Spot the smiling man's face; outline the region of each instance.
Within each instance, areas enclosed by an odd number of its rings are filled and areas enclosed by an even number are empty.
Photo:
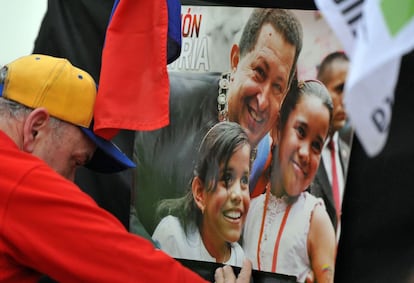
[[[284,38],[269,24],[264,24],[261,30],[254,49],[241,58],[239,52],[238,48],[232,50],[231,60],[232,68],[232,76],[228,94],[229,120],[240,124],[246,131],[253,146],[258,144],[261,139],[266,135],[273,126],[277,118],[281,104],[288,90],[289,78],[295,55],[295,47],[284,40]]]

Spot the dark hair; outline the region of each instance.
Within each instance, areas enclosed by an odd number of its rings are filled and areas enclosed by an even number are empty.
[[[331,128],[333,112],[333,103],[328,91],[324,85],[320,81],[314,80],[308,80],[306,81],[301,81],[292,83],[292,85],[281,107],[280,112],[280,129],[284,128],[291,112],[293,111],[300,100],[300,98],[306,95],[309,96],[315,96],[321,99],[323,103],[327,108],[329,112],[329,129]]]
[[[240,57],[242,57],[253,50],[257,43],[257,39],[264,24],[271,24],[274,29],[284,38],[284,40],[291,44],[295,47],[295,57],[289,77],[289,86],[292,81],[293,75],[295,71],[298,58],[302,48],[302,26],[294,14],[290,11],[282,9],[269,9],[258,8],[254,9],[247,22],[243,30],[239,43],[240,53]]]
[[[234,122],[223,121],[216,124],[206,133],[200,145],[193,173],[193,177],[199,177],[204,184],[207,191],[214,191],[220,176],[220,165],[223,164],[227,167],[228,163],[234,152],[244,145],[250,145],[247,134],[239,124]],[[167,215],[173,215],[178,217],[186,233],[191,229],[200,226],[202,217],[202,213],[196,204],[192,194],[191,181],[186,195],[180,198],[161,200],[157,208],[157,215],[160,219]]]
[[[332,69],[330,69],[334,61],[340,61],[349,62],[349,60],[347,56],[344,52],[340,51],[336,51],[329,54],[323,59],[321,63],[317,68],[317,79],[324,83],[326,83],[329,77],[331,70]]]

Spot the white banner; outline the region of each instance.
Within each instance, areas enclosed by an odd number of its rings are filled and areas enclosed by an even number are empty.
[[[374,156],[381,151],[386,142],[391,121],[395,87],[397,82],[401,58],[406,53],[414,48],[414,0],[403,0],[397,1],[385,0],[315,0],[316,4],[342,43],[351,60],[350,68],[345,89],[345,105],[352,124],[361,143],[369,156]]]

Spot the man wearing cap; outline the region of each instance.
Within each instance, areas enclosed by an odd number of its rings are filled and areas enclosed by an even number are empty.
[[[18,59],[3,67],[0,71],[0,256],[0,282],[37,282],[44,273],[60,282],[203,282],[200,277],[160,251],[155,249],[149,241],[129,233],[117,219],[101,208],[73,183],[76,168],[83,165],[100,172],[115,172],[136,166],[110,142],[95,135],[92,130],[93,114],[96,92],[95,82],[89,74],[73,66],[67,60],[43,55],[30,55]],[[231,267],[217,269],[216,282],[235,282]],[[251,270],[247,262],[238,279],[239,282],[249,282]]]

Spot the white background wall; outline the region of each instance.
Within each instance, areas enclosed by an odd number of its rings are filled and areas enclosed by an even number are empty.
[[[0,28],[1,32],[0,39],[0,66],[1,66],[19,57],[32,53],[34,42],[38,32],[41,21],[47,8],[47,0],[0,0]]]

